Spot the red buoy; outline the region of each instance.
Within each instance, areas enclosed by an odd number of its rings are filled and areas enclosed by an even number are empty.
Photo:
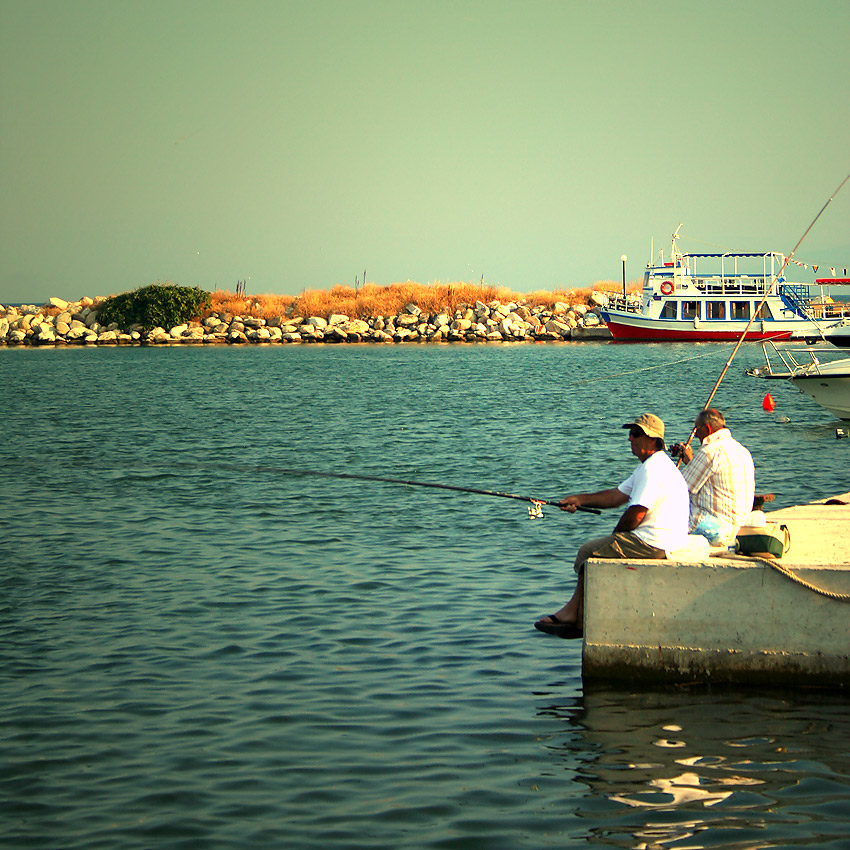
[[[764,397],[762,406],[764,410],[769,412],[774,410],[775,406],[775,402],[769,392]]]

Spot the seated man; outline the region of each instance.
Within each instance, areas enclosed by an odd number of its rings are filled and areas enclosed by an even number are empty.
[[[680,455],[685,465],[682,472],[690,493],[690,515],[689,532],[706,537],[712,545],[727,545],[733,541],[738,529],[754,507],[754,466],[750,452],[733,438],[725,423],[724,415],[715,409],[707,408],[697,414],[694,433],[701,440],[701,447],[695,452],[688,446],[679,443],[671,447],[671,454]]]
[[[621,427],[628,428],[631,450],[641,463],[623,483],[612,489],[568,496],[559,503],[562,510],[574,513],[578,507],[614,508],[629,503],[612,535],[588,541],[579,548],[575,561],[578,578],[576,589],[570,601],[554,614],[542,618],[534,624],[538,630],[563,637],[581,637],[583,632],[583,571],[586,560],[591,557],[609,558],[664,559],[667,551],[680,548],[686,541],[688,517],[688,491],[683,477],[665,452],[663,420],[653,414],[645,413]]]

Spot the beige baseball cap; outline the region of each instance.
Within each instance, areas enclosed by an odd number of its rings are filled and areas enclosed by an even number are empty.
[[[663,442],[664,436],[664,422],[657,416],[650,413],[643,413],[631,422],[624,424],[622,428],[630,428],[634,426],[639,427],[648,437],[660,438]]]

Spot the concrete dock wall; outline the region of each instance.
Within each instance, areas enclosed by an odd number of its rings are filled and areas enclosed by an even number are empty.
[[[815,592],[760,561],[714,557],[701,562],[591,560],[586,571],[583,670],[584,677],[634,681],[706,681],[850,688],[850,603]],[[778,563],[802,580],[828,592],[850,596],[850,505],[817,504],[774,511],[767,518],[787,524],[791,532],[791,551]],[[850,502],[850,494],[837,499]]]

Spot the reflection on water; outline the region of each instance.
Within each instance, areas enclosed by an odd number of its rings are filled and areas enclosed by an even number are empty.
[[[821,847],[845,847],[850,829],[850,722],[846,698],[840,695],[728,692],[650,691],[631,693],[605,686],[592,687],[566,705],[547,706],[542,712],[562,719],[572,733],[558,746],[569,763],[579,762],[577,777],[592,792],[581,802],[578,814],[595,824],[588,831],[587,842],[637,848],[772,847],[811,843]]]

